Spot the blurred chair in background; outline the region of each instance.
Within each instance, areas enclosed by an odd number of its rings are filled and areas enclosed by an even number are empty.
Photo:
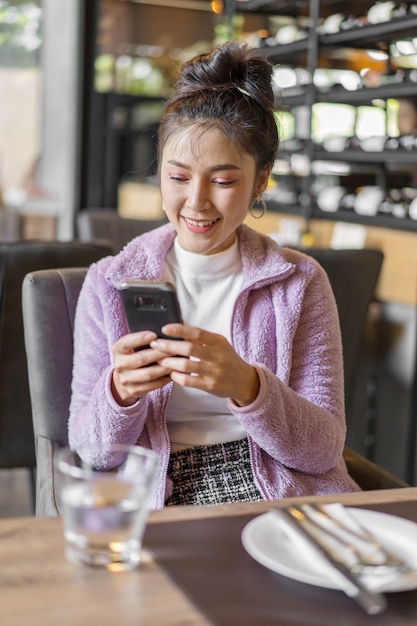
[[[18,242],[0,243],[0,429],[0,468],[27,468],[30,472],[32,493],[34,497],[34,472],[36,464],[33,429],[26,356],[23,332],[22,305],[22,283],[26,274],[31,271],[56,267],[86,266],[111,253],[110,245],[94,243],[43,241],[26,240]],[[43,319],[39,318],[36,323],[41,325]],[[45,349],[45,359],[49,358]]]
[[[37,515],[56,515],[58,511],[55,487],[54,466],[54,451],[68,444],[67,426],[71,393],[73,346],[73,325],[76,303],[87,269],[77,268],[76,269],[48,270],[33,272],[26,276],[23,285],[23,307],[25,338],[26,345],[37,457],[37,488],[36,509]],[[351,475],[363,489],[383,489],[404,487],[408,485],[350,448],[345,448],[344,457]],[[42,320],[41,324],[36,320]]]
[[[103,239],[112,242],[114,254],[118,253],[129,241],[135,237],[160,226],[166,222],[166,219],[150,220],[125,218],[120,216],[115,209],[94,209],[92,208],[83,210],[78,213],[76,218],[77,234],[80,240],[85,241]]]
[[[18,241],[23,238],[23,217],[21,214],[9,211],[5,209],[0,209],[0,242]]]

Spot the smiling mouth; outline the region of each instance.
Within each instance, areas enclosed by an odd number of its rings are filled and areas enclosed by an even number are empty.
[[[211,220],[197,221],[184,217],[184,220],[190,225],[196,227],[207,227],[212,225],[219,221],[220,218],[216,218]]]

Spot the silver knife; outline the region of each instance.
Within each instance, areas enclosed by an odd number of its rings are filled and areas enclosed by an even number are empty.
[[[291,506],[287,508],[274,508],[270,510],[292,527],[297,533],[305,538],[313,549],[332,566],[336,578],[341,589],[350,597],[354,598],[363,609],[369,614],[375,614],[380,613],[386,609],[387,605],[386,598],[380,593],[370,591],[363,583],[358,576],[353,573],[346,565],[343,561],[338,559],[324,544],[320,543],[316,536],[309,532],[307,524],[302,523],[306,520],[305,514],[299,509]]]

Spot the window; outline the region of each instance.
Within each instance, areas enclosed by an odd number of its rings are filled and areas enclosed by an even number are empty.
[[[32,178],[38,160],[40,140],[40,86],[41,77],[39,56],[41,47],[41,19],[42,15],[41,0],[0,0],[0,186],[3,190],[18,193],[20,188],[33,182]]]

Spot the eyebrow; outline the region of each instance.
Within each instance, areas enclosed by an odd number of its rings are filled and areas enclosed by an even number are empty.
[[[215,166],[210,169],[212,172],[228,170],[235,170],[237,171],[241,169],[240,167],[234,164],[224,163],[226,164],[220,164]],[[175,160],[168,160],[167,162],[172,165],[186,169],[190,169],[190,166],[187,166],[187,165]]]

